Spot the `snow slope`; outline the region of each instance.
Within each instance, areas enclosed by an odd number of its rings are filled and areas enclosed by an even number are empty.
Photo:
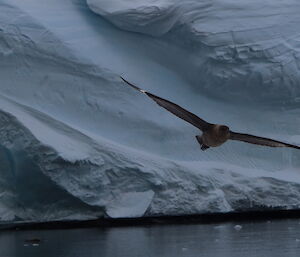
[[[250,101],[256,99],[260,101],[279,101],[299,102],[299,98],[295,99],[295,96],[299,96],[299,78],[297,74],[300,66],[299,44],[300,38],[298,27],[300,20],[299,14],[300,6],[299,1],[293,0],[282,1],[278,0],[259,1],[207,0],[202,1],[194,0],[164,0],[160,1],[152,0],[134,1],[120,0],[116,1],[104,0],[86,0],[94,12],[98,13],[117,26],[122,29],[158,36],[173,44],[179,45],[186,50],[184,60],[180,59],[182,63],[177,71],[200,91],[220,97],[220,93],[226,92],[226,98],[237,98]]]
[[[300,208],[300,153],[290,149],[270,149],[231,141],[219,148],[201,152],[194,137],[199,131],[173,116],[142,95],[127,87],[120,79],[120,75],[152,92],[176,102],[211,122],[229,124],[233,130],[271,137],[300,145],[299,126],[299,38],[297,28],[299,4],[294,1],[267,1],[265,8],[258,8],[256,3],[245,0],[236,4],[227,0],[219,1],[147,1],[61,0],[41,0],[0,0],[0,161],[0,218],[1,222],[89,219],[108,215],[114,217],[134,217],[146,215],[172,215],[266,208]]]

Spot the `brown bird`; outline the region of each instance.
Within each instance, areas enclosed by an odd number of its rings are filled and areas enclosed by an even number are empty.
[[[288,147],[293,148],[300,149],[300,147],[295,145],[290,144],[267,138],[261,137],[256,136],[248,134],[238,133],[231,131],[227,125],[212,124],[207,122],[176,104],[143,90],[138,87],[127,81],[121,77],[122,80],[130,86],[135,89],[146,95],[156,102],[159,105],[172,113],[178,117],[188,122],[196,127],[202,131],[202,135],[197,135],[196,138],[201,147],[203,151],[211,147],[216,147],[221,145],[228,140],[237,140],[259,145],[273,147]]]

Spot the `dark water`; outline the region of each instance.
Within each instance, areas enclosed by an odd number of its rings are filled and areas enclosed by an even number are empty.
[[[4,231],[0,232],[0,257],[100,257],[104,256],[111,257],[125,257],[129,256],[136,257],[175,257],[179,256],[190,257],[265,257],[269,256],[276,257],[300,257],[300,220],[291,220],[269,221],[250,223],[238,223],[241,227],[234,223],[213,224],[205,225],[172,225],[136,227],[78,229],[64,230],[46,230],[24,231]],[[38,245],[34,246],[30,243],[26,243],[24,240],[36,238],[42,240]]]

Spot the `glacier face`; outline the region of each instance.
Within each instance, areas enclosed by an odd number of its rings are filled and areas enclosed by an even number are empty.
[[[149,91],[174,101],[209,121],[230,124],[233,130],[271,137],[300,145],[299,127],[300,121],[298,76],[299,58],[299,36],[297,28],[299,4],[294,1],[267,1],[263,9],[257,2],[243,0],[236,4],[232,1],[149,1],[61,0],[43,1],[0,0],[0,75],[1,79],[0,94],[0,218],[1,222],[91,219],[108,215],[112,217],[134,217],[146,215],[172,215],[266,208],[298,208],[300,204],[299,152],[289,149],[270,149],[231,141],[219,148],[201,152],[194,137],[198,133],[196,129],[163,110],[150,100],[126,87],[119,78],[119,74]]]
[[[196,0],[132,1],[121,0],[117,2],[106,0],[86,0],[94,12],[98,13],[117,26],[122,29],[160,37],[169,43],[179,45],[188,51],[180,60],[181,64],[176,71],[200,91],[215,97],[238,98],[243,101],[265,100],[278,102],[282,101],[299,102],[294,96],[299,94],[299,78],[298,73],[300,65],[299,45],[300,37],[297,25],[300,21],[298,13],[300,9],[300,4],[297,0],[279,1],[266,0],[262,6],[259,0],[252,1],[246,0],[239,1],[225,0],[213,1],[209,0],[201,1]],[[226,96],[222,95],[226,91]]]

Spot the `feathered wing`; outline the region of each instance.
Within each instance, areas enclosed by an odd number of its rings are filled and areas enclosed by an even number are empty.
[[[275,140],[267,138],[255,136],[253,135],[238,133],[230,131],[230,139],[233,140],[237,140],[249,143],[254,144],[272,147],[288,147],[298,149],[300,149],[300,147],[295,145],[290,144]]]
[[[180,118],[188,122],[203,131],[208,130],[212,125],[190,112],[186,110],[178,105],[167,100],[150,93],[146,91],[141,89],[138,87],[127,81],[123,78],[121,77],[122,80],[129,85],[140,92],[145,94],[153,100],[159,105],[175,115]]]

